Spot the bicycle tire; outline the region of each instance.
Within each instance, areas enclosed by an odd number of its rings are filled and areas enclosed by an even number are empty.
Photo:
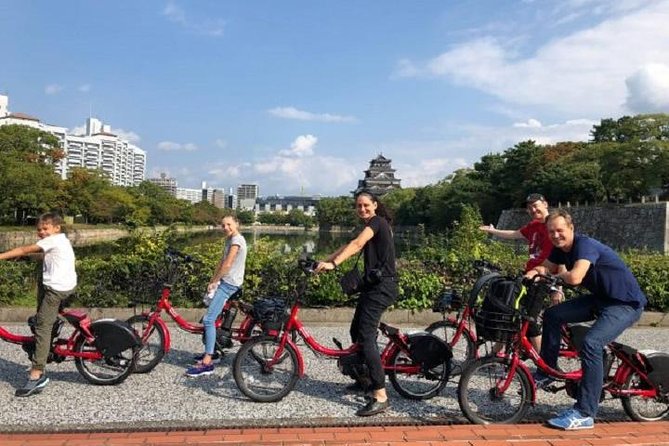
[[[95,360],[85,359],[81,357],[75,357],[75,365],[80,374],[89,382],[96,385],[114,385],[122,382],[133,372],[136,362],[136,353],[140,347],[131,347],[112,357],[105,357]],[[74,347],[74,352],[78,353],[93,352],[98,352],[97,347],[93,344],[88,342],[84,336],[79,336]]]
[[[448,360],[428,370],[429,376],[421,372],[417,374],[409,374],[398,372],[392,369],[388,371],[389,380],[397,392],[404,397],[413,400],[423,400],[432,398],[440,393],[448,382],[449,376],[449,367]],[[391,366],[404,365],[417,365],[409,356],[408,354],[400,349],[398,349],[391,357],[389,361]]]
[[[290,344],[286,344],[280,360],[272,368],[267,367],[267,360],[271,359],[279,345],[279,340],[272,337],[257,337],[248,340],[242,344],[233,361],[233,375],[236,385],[244,395],[256,402],[272,402],[279,401],[291,392],[295,386],[299,377],[297,353]]]
[[[453,356],[452,363],[451,376],[455,376],[460,375],[466,364],[476,358],[476,345],[469,330],[465,329],[456,343],[453,343],[454,335],[458,327],[458,323],[450,320],[443,320],[430,324],[425,331],[438,337],[451,346]]]
[[[510,366],[504,358],[489,357],[479,359],[471,363],[462,373],[458,387],[458,403],[462,412],[470,422],[477,424],[516,423],[523,419],[529,407],[531,391],[531,383],[524,369],[517,369],[512,382],[504,395],[497,395],[496,388],[496,383],[508,375]]]
[[[633,420],[642,422],[651,421],[658,421],[666,418],[669,414],[669,405],[665,398],[663,403],[659,397],[649,398],[638,395],[622,395],[621,402],[625,413]],[[632,371],[627,378],[623,386],[623,390],[640,389],[648,389],[652,388],[652,384],[642,379],[636,371]]]
[[[164,331],[165,329],[162,325],[154,324],[147,330],[151,330],[146,333],[149,316],[140,314],[131,317],[127,321],[135,330],[142,341],[142,345],[137,355],[137,361],[134,373],[147,373],[154,369],[162,360],[165,355],[165,348],[167,335]]]

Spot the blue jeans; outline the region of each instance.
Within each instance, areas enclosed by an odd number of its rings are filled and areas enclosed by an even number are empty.
[[[593,325],[586,334],[580,354],[583,375],[579,387],[575,408],[583,415],[592,417],[596,416],[603,384],[603,354],[605,346],[616,339],[625,329],[633,325],[641,317],[643,306],[636,307],[616,300],[598,298],[593,295],[583,295],[545,310],[543,318],[543,334],[541,350],[541,356],[551,368],[556,368],[561,338],[561,325],[568,323],[584,322],[596,319]]]
[[[222,280],[221,280],[216,290],[213,298],[203,319],[205,339],[205,353],[210,355],[214,353],[216,334],[215,322],[229,297],[237,291],[239,287],[230,284]]]

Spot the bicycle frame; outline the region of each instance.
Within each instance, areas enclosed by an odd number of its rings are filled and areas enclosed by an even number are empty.
[[[171,336],[166,324],[161,315],[164,311],[175,322],[180,329],[193,334],[201,334],[205,331],[203,324],[190,322],[183,318],[172,304],[170,299],[172,287],[172,284],[164,284],[160,297],[155,306],[149,310],[142,312],[141,314],[148,317],[148,322],[147,327],[142,335],[142,343],[146,342],[146,336],[150,335],[151,329],[154,325],[161,325],[165,334],[164,352],[167,353],[171,346]],[[253,323],[252,319],[248,313],[242,322],[239,328],[232,328],[232,338],[238,340],[245,340],[244,335]],[[230,309],[231,306],[236,305],[236,301],[228,299],[223,308],[222,313]],[[215,322],[216,329],[222,325],[222,319],[218,317]]]
[[[304,361],[302,353],[290,335],[295,332],[302,338],[307,346],[315,353],[328,358],[337,359],[361,350],[359,344],[352,344],[345,349],[331,348],[319,343],[311,334],[299,319],[298,315],[300,307],[299,296],[292,305],[290,315],[283,328],[280,338],[279,347],[267,365],[270,368],[281,361],[286,343],[290,345],[296,353],[298,364],[298,373],[301,378],[304,374]],[[408,346],[405,335],[384,323],[380,323],[379,328],[388,341],[381,353],[381,361],[384,371],[394,370],[401,373],[410,374],[416,374],[420,372],[420,366],[395,366],[389,364],[391,358],[399,348],[408,352]]]
[[[74,345],[80,336],[84,336],[88,342],[94,342],[95,338],[90,329],[91,319],[86,313],[74,310],[65,312],[59,312],[59,315],[69,322],[75,329],[68,338],[56,338],[50,351],[55,355],[67,358],[79,357],[83,359],[98,360],[102,358],[102,354],[99,351],[79,353],[74,351]],[[30,344],[35,342],[34,336],[29,336],[12,333],[0,325],[0,339],[13,344],[22,345]]]

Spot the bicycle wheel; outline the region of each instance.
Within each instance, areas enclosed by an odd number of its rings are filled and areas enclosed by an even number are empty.
[[[461,373],[467,361],[472,360],[476,358],[476,349],[475,344],[471,337],[469,331],[465,330],[462,332],[457,342],[453,343],[454,336],[458,326],[457,322],[447,320],[444,320],[433,323],[427,327],[426,331],[437,336],[451,346],[453,354],[451,376],[456,376]]]
[[[154,369],[164,356],[165,352],[166,333],[163,326],[154,324],[149,328],[149,317],[145,315],[136,315],[126,320],[137,333],[143,341],[142,346],[137,355],[137,360],[134,373],[146,373]]]
[[[529,407],[528,403],[531,397],[531,384],[526,374],[521,369],[517,370],[507,390],[500,395],[497,389],[498,384],[507,378],[509,373],[509,367],[504,358],[491,357],[480,359],[470,364],[462,373],[458,388],[458,403],[466,418],[473,423],[480,424],[503,423],[516,423],[523,418]]]
[[[666,418],[669,413],[669,405],[665,397],[662,401],[659,397],[651,398],[638,395],[625,395],[621,397],[621,402],[625,412],[631,418],[636,421],[657,421]],[[623,386],[623,390],[647,390],[652,389],[652,385],[648,382],[643,380],[638,373],[632,371],[626,380]]]
[[[122,351],[116,355],[95,360],[86,359],[79,357],[75,357],[75,365],[80,374],[88,381],[97,385],[113,385],[123,382],[134,370],[138,348],[134,347]],[[86,353],[99,352],[96,346],[88,342],[83,336],[80,336],[76,342],[74,348],[75,353]]]
[[[236,385],[244,395],[255,401],[262,402],[270,402],[279,401],[292,391],[299,377],[297,354],[291,345],[286,344],[283,352],[278,362],[271,366],[269,364],[279,347],[279,342],[276,338],[262,337],[250,339],[243,344],[236,355],[233,362],[233,374]]]
[[[402,373],[391,369],[388,373],[390,382],[398,393],[406,398],[416,400],[422,400],[431,398],[439,394],[448,381],[449,375],[449,367],[448,360],[432,368],[424,373],[421,371],[415,374]],[[389,360],[392,367],[417,365],[406,352],[398,349]]]

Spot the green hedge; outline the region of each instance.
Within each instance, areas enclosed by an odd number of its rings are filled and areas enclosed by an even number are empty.
[[[516,255],[508,245],[489,241],[478,228],[480,218],[476,210],[465,208],[460,222],[450,234],[422,235],[413,247],[404,249],[398,267],[400,297],[394,306],[401,309],[421,310],[431,308],[435,297],[447,286],[467,291],[475,279],[472,274],[472,260],[485,259],[501,266],[510,274],[519,273],[525,260],[524,255]],[[89,257],[77,260],[77,269],[79,277],[78,304],[87,307],[122,307],[135,300],[150,303],[156,302],[166,278],[165,249],[174,242],[170,233],[136,236],[118,246],[121,253],[102,257]],[[255,242],[247,257],[244,291],[245,299],[252,300],[260,296],[293,294],[302,277],[297,268],[297,253],[282,253],[282,245],[264,238]],[[208,243],[184,248],[184,252],[193,256],[199,263],[189,265],[174,284],[172,299],[174,304],[181,307],[199,306],[206,285],[221,255],[222,245]],[[669,256],[639,252],[625,252],[622,256],[631,268],[649,299],[649,310],[669,311]],[[0,305],[23,305],[34,302],[35,288],[35,264],[26,262],[0,262]],[[305,305],[334,306],[351,305],[349,298],[342,293],[337,279],[354,264],[350,258],[337,271],[313,276],[309,279],[308,292],[304,301]]]

